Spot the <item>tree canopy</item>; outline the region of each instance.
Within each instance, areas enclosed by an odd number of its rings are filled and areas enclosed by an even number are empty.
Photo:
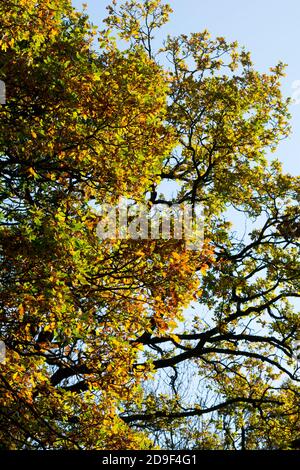
[[[222,37],[212,39],[207,31],[168,38],[158,46],[154,33],[166,23],[172,8],[158,0],[111,1],[103,31],[96,30],[85,12],[76,11],[69,0],[9,0],[0,4],[0,78],[6,85],[6,103],[0,106],[0,264],[0,339],[6,344],[7,358],[0,366],[0,447],[11,449],[238,449],[286,449],[300,434],[300,378],[295,353],[300,323],[297,300],[300,296],[299,242],[300,232],[300,178],[283,172],[281,163],[272,155],[282,139],[289,135],[289,101],[282,97],[280,81],[285,72],[282,62],[266,73],[256,71],[249,52]],[[187,250],[184,241],[173,238],[155,240],[99,239],[95,230],[100,218],[95,208],[104,202],[116,205],[120,197],[154,205],[201,204],[205,207],[205,240],[200,250]],[[180,189],[172,197],[157,192],[161,182],[176,183]],[[247,218],[249,229],[236,232],[231,222],[234,213]]]

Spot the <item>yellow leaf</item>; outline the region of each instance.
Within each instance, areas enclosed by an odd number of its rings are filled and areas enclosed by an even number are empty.
[[[18,308],[19,313],[22,318],[24,315],[24,310],[25,312],[24,307],[21,303]]]
[[[37,177],[38,175],[32,167],[31,166],[28,170],[28,173],[34,177]]]
[[[171,253],[173,259],[176,260],[180,260],[181,256],[179,253],[174,251],[173,253],[172,251],[172,255]]]

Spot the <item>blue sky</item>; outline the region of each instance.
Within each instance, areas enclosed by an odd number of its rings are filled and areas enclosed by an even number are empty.
[[[282,142],[276,155],[283,163],[286,171],[296,175],[300,175],[300,158],[299,154],[300,140],[300,0],[255,0],[250,1],[242,0],[170,0],[169,3],[175,12],[171,16],[169,24],[165,26],[161,32],[162,39],[168,34],[175,35],[201,31],[207,28],[213,36],[224,36],[228,40],[236,40],[251,52],[256,68],[262,71],[266,71],[280,60],[288,64],[287,75],[283,80],[282,87],[285,96],[292,96],[296,91],[299,103],[291,105],[292,123],[293,134],[286,140]],[[93,23],[100,26],[103,18],[107,16],[105,8],[109,0],[73,0],[73,5],[80,10],[83,2],[87,4],[89,14]],[[293,90],[293,82],[298,88]],[[299,83],[295,83],[298,79]]]

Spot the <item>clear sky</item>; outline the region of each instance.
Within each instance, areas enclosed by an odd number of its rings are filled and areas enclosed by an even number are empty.
[[[284,170],[294,174],[300,175],[300,157],[299,153],[300,145],[300,0],[170,0],[169,3],[175,12],[171,16],[169,24],[164,27],[161,33],[162,38],[168,34],[175,35],[197,32],[208,29],[213,36],[224,36],[228,40],[236,40],[251,52],[256,68],[262,71],[266,71],[280,60],[288,64],[287,75],[283,80],[283,91],[285,96],[293,96],[298,98],[298,104],[291,104],[292,124],[293,132],[291,137],[281,143],[277,156],[284,164]],[[88,12],[94,24],[101,26],[102,20],[107,14],[105,8],[110,0],[73,0],[74,6],[81,10],[83,2],[88,5]],[[298,87],[293,90],[293,84]]]

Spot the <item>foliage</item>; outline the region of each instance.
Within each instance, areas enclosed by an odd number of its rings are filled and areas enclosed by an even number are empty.
[[[212,40],[207,31],[168,39],[160,50],[155,50],[154,31],[165,24],[172,9],[158,0],[111,2],[105,30],[97,32],[85,13],[76,12],[69,0],[11,0],[0,4],[0,77],[7,85],[7,104],[0,107],[1,223],[0,339],[7,345],[7,360],[0,366],[1,390],[0,447],[18,449],[150,449],[156,446],[171,448],[287,448],[299,435],[299,388],[293,348],[298,334],[299,318],[294,300],[300,296],[299,261],[299,178],[283,173],[280,163],[268,155],[289,132],[288,101],[283,100],[279,84],[285,68],[281,62],[267,74],[255,70],[249,53],[221,37]],[[179,203],[206,205],[206,238],[201,251],[186,250],[182,240],[98,240],[95,229],[99,218],[94,209],[104,201],[113,204],[122,196],[153,206],[162,202],[170,206]],[[255,227],[242,239],[232,230],[229,210],[241,212]],[[154,190],[162,180],[180,183],[179,193],[170,200]],[[94,51],[94,39],[98,38],[99,52]],[[126,47],[117,46],[120,39],[128,42]]]

